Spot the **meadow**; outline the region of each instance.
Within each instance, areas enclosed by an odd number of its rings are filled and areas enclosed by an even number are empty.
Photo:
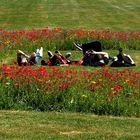
[[[0,118],[0,139],[42,139],[44,135],[44,139],[139,139],[140,95],[140,31],[139,29],[140,15],[139,1],[124,0],[123,2],[119,0],[115,1],[103,0],[92,1],[76,0],[67,1],[63,0],[59,1],[34,0],[11,0],[0,0],[0,53]],[[76,64],[65,67],[43,66],[39,65],[24,67],[25,66],[18,67],[16,60],[16,54],[18,49],[24,50],[29,54],[42,46],[44,49],[44,55],[42,59],[48,60],[47,50],[55,51],[59,50],[64,54],[69,51],[73,53],[70,59],[75,60],[79,60],[83,54],[74,47],[73,42],[84,43],[97,40],[101,42],[103,50],[109,53],[110,56],[115,56],[119,47],[123,48],[126,54],[130,54],[136,63],[136,67],[116,68],[112,68],[108,65],[104,67],[86,67]]]
[[[47,29],[37,29],[25,31],[9,31],[1,30],[1,52],[2,56],[0,69],[1,73],[1,109],[18,109],[27,110],[50,111],[57,111],[87,112],[100,115],[131,116],[140,117],[139,104],[139,94],[140,90],[139,85],[140,77],[139,68],[139,57],[135,52],[139,53],[139,32],[129,33],[106,31],[78,30],[64,30],[61,28]],[[128,51],[128,53],[132,51],[135,58],[136,67],[126,68],[112,68],[108,66],[99,68],[91,67],[85,67],[78,64],[73,64],[67,67],[43,66],[38,65],[31,67],[18,66],[16,60],[16,51],[21,47],[23,50],[32,51],[37,45],[44,48],[45,56],[43,59],[47,59],[46,50],[56,50],[67,51],[71,50],[76,56],[70,59],[74,59],[79,60],[83,53],[76,51],[73,45],[73,41],[77,41],[77,40],[82,42],[92,40],[100,40],[103,49],[110,50],[111,55],[117,53],[110,48],[118,49],[116,47],[121,47]],[[4,60],[8,57],[6,55],[10,56],[9,60]],[[28,49],[25,45],[29,45]]]
[[[81,28],[101,30],[110,29],[114,31],[140,31],[139,25],[140,17],[140,1],[136,0],[132,1],[133,0],[98,0],[94,1],[90,0],[72,0],[68,1],[62,0],[20,0],[21,1],[15,0],[0,0],[0,27],[8,30],[23,29],[30,29],[34,27],[37,28],[45,28],[46,26],[53,27],[60,27],[66,29],[74,28],[75,29],[81,29]]]

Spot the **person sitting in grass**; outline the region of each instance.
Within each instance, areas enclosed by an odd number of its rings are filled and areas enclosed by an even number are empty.
[[[67,55],[63,56],[59,51],[55,51],[54,55],[51,51],[46,52],[48,53],[49,59],[47,61],[43,60],[41,62],[42,65],[46,65],[59,66],[64,66],[65,65],[66,66],[71,63],[71,61],[67,59],[67,58],[71,56],[71,53],[69,52],[65,54]]]
[[[118,49],[119,52],[117,56],[112,58],[112,62],[113,61],[111,65],[109,66],[114,67],[125,67],[136,66],[135,62],[133,60],[130,55],[125,54],[123,53],[123,49],[121,48]]]
[[[80,62],[81,65],[88,66],[95,66],[95,67],[99,66],[103,66],[108,64],[109,62],[109,56],[107,52],[97,52],[93,50],[88,50],[90,51],[86,51],[84,56]]]
[[[37,49],[36,53],[34,52],[30,55],[28,55],[22,51],[20,50],[18,50],[17,55],[17,61],[19,66],[23,66],[22,65],[24,66],[37,64],[38,63],[40,58],[42,58],[43,54],[43,48],[42,47],[39,49]]]

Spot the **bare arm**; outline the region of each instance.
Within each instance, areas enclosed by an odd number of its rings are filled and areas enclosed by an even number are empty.
[[[102,55],[106,57],[109,57],[107,52],[100,52],[92,51],[92,54],[97,54]]]
[[[20,50],[18,50],[18,54],[21,54],[27,58],[29,58],[29,56],[22,51]]]

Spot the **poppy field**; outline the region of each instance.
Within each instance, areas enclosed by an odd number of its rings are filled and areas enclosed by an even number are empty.
[[[16,53],[17,49],[28,50],[26,51],[30,52],[42,46],[46,50],[75,50],[74,45],[73,47],[72,42],[86,42],[92,40],[97,40],[101,41],[103,49],[109,50],[113,49],[117,49],[119,47],[123,47],[124,49],[128,49],[139,50],[139,42],[140,32],[123,33],[125,32],[113,32],[109,30],[98,32],[100,31],[84,30],[75,30],[71,29],[66,31],[60,28],[49,29],[48,27],[44,29],[37,29],[22,31],[9,31],[1,30],[0,33],[1,46],[0,46],[2,57],[6,57],[6,53],[14,52],[14,62],[10,63],[11,64],[4,63],[1,58],[0,73],[0,109],[19,109],[28,110],[51,111],[57,111],[61,112],[65,111],[80,112],[89,112],[94,113],[100,115],[106,114],[107,115],[115,115],[136,116],[140,116],[140,102],[140,73],[134,69],[115,69],[108,66],[95,69],[95,68],[84,69],[84,67],[77,64],[73,64],[67,67],[50,66],[44,67],[40,65],[34,66],[24,66],[18,67],[16,60]]]
[[[1,29],[0,32],[0,47],[1,53],[0,60],[2,61],[3,58],[8,56],[14,53],[19,49],[23,50],[24,51],[29,54],[30,53],[34,51],[38,48],[43,47],[45,51],[50,50],[58,50],[62,51],[75,50],[75,48],[73,44],[73,42],[84,43],[97,40],[101,42],[103,50],[116,50],[121,47],[125,50],[140,50],[140,45],[139,47],[140,41],[140,32],[121,32],[119,31],[117,32],[109,30],[109,29],[101,31],[82,29],[70,29],[66,30],[62,28],[58,27],[54,28],[45,27],[47,28],[39,29],[33,29],[35,28],[28,30],[21,30],[9,31]]]
[[[113,31],[109,29],[104,30],[100,31],[96,30],[78,29],[70,29],[66,30],[60,27],[53,28],[45,27],[46,28],[39,29],[35,28],[28,30],[21,30],[9,31],[1,29],[0,32],[0,48],[9,49],[21,49],[29,51],[35,51],[36,46],[37,47],[43,47],[44,49],[57,50],[70,50],[74,49],[73,42],[85,43],[88,42],[95,40],[99,40],[101,42],[103,50],[104,49],[117,49],[120,47],[131,50],[140,50],[139,43],[140,45],[140,32],[138,31],[129,32]]]
[[[9,66],[4,64],[0,68],[1,73],[0,77],[1,83],[1,105],[1,109],[33,109],[43,111],[61,111],[92,112],[99,115],[104,114],[119,115],[136,116],[140,116],[139,112],[140,88],[140,72],[136,72],[133,70],[120,70],[104,67],[93,72],[85,70],[76,70],[76,66],[71,66],[64,68],[51,66],[47,68],[45,67],[34,68],[30,67],[20,67],[15,64],[13,66]]]

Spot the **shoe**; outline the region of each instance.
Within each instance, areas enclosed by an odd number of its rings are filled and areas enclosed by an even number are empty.
[[[112,60],[113,62],[118,60],[119,59],[115,56],[111,58],[113,59]]]
[[[48,55],[50,59],[51,58],[54,56],[52,52],[50,51],[48,51]]]
[[[43,48],[41,46],[41,48],[36,50],[36,56],[42,58],[43,56]]]
[[[38,50],[37,48],[36,53],[39,53],[39,49]]]
[[[65,56],[67,58],[69,58],[71,56],[71,52],[67,52]]]
[[[131,66],[136,66],[136,64],[131,64]]]
[[[41,47],[39,51],[40,56],[42,59],[43,55],[43,47]]]
[[[82,49],[80,44],[75,44],[77,43],[73,42],[74,46],[80,50],[82,51],[84,49]]]
[[[77,45],[81,47],[82,45],[83,44],[78,44],[77,42]]]

